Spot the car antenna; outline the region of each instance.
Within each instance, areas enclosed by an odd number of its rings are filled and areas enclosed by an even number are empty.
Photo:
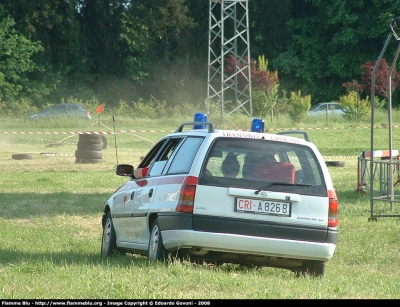
[[[113,116],[114,132],[115,147],[116,153],[116,160],[118,166],[118,160],[117,145],[116,135],[115,122],[115,116]]]

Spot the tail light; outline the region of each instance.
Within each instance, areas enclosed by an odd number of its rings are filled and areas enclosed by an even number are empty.
[[[328,227],[337,227],[338,225],[338,213],[339,205],[336,194],[335,190],[329,190],[328,192],[329,202],[329,206],[328,223]]]
[[[198,183],[198,178],[196,177],[195,177],[190,176],[186,177],[183,183],[180,193],[178,204],[175,211],[177,212],[186,213],[193,213],[195,196],[197,183]]]

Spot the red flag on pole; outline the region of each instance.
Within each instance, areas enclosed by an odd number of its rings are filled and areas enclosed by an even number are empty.
[[[104,104],[99,105],[96,109],[96,113],[100,115],[100,114],[103,110],[104,106]]]

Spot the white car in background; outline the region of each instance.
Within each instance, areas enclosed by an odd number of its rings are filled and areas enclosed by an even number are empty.
[[[314,144],[310,142],[307,135],[303,138],[285,135],[286,132],[275,134],[264,133],[262,119],[254,119],[250,131],[216,130],[211,122],[197,121],[184,123],[174,132],[163,137],[140,162],[138,168],[148,168],[147,176],[135,179],[133,166],[128,164],[117,164],[116,175],[128,177],[128,181],[117,189],[106,202],[103,209],[102,225],[103,231],[101,249],[102,256],[124,253],[144,255],[152,262],[173,259],[187,260],[197,263],[234,263],[243,265],[276,267],[290,270],[299,275],[323,276],[327,263],[334,253],[338,236],[338,201],[328,169],[322,156]]]
[[[342,107],[339,103],[335,102],[323,102],[312,105],[308,112],[309,116],[343,116],[345,113]]]

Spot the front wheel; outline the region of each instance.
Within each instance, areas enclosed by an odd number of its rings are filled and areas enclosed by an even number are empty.
[[[116,235],[111,216],[111,212],[108,212],[106,216],[103,228],[102,242],[101,247],[101,254],[104,258],[105,257],[118,254],[120,253],[117,247],[116,242]]]
[[[165,261],[167,252],[165,248],[164,247],[160,228],[158,223],[158,219],[155,219],[152,226],[149,240],[148,253],[148,257],[150,261],[150,262],[159,261]]]

